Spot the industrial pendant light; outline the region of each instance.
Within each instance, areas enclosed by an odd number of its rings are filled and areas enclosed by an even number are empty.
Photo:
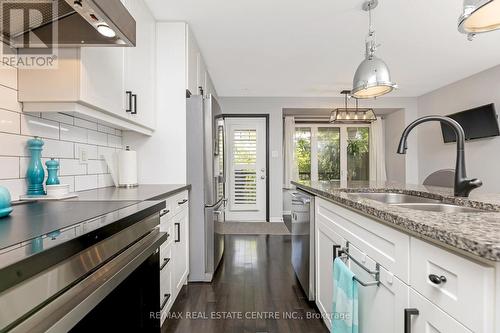
[[[348,97],[352,91],[346,90],[340,91],[344,96],[344,108],[337,108],[331,112],[329,123],[348,123],[352,124],[361,123],[370,123],[377,120],[374,110],[371,108],[358,108],[358,100],[359,99],[355,98],[356,104],[355,108],[348,108]]]
[[[460,32],[468,35],[469,39],[473,38],[475,34],[492,31],[500,28],[500,0],[464,0],[463,8],[463,12],[458,21],[458,28]]]
[[[369,12],[369,31],[366,40],[365,60],[358,66],[353,81],[353,88],[351,92],[352,96],[359,99],[372,98],[378,97],[386,94],[392,91],[397,85],[391,81],[389,69],[383,60],[375,56],[376,47],[380,46],[376,44],[375,35],[372,25],[372,15],[371,11],[378,6],[378,0],[371,0],[364,3],[362,9]]]

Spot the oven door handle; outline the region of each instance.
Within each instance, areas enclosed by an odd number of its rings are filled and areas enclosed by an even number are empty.
[[[74,286],[46,305],[22,322],[12,328],[11,332],[64,332],[68,331],[82,319],[101,301],[106,297],[148,258],[157,251],[160,245],[168,239],[168,233],[159,231],[159,227],[154,229],[130,247],[106,263],[94,272],[86,277]]]

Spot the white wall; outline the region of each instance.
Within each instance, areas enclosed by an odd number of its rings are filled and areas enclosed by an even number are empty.
[[[270,139],[269,143],[271,152],[275,151],[278,157],[270,158],[270,217],[271,221],[281,221],[283,209],[283,155],[282,151],[283,137],[283,114],[282,110],[285,108],[334,108],[343,106],[343,98],[304,98],[234,97],[224,97],[220,99],[222,109],[224,113],[253,114],[270,114],[270,131],[269,135]],[[362,106],[370,106],[376,108],[393,108],[404,109],[404,119],[405,125],[416,119],[418,110],[416,98],[379,98],[381,99],[372,100],[365,102],[361,102]],[[405,162],[406,176],[405,181],[408,183],[418,183],[417,142],[417,132],[409,140],[409,145],[414,149],[409,149],[407,155],[403,158]]]
[[[186,112],[186,24],[182,22],[159,22],[157,26],[157,44],[156,85],[157,89],[156,98],[156,129],[152,137],[147,137],[132,132],[124,134],[124,143],[133,149],[138,151],[138,162],[139,184],[182,184],[187,182]]]
[[[495,103],[498,111],[500,107],[500,65],[444,87],[422,96],[418,98],[418,110],[419,116],[432,115],[446,115],[489,103]],[[476,191],[499,192],[500,188],[498,165],[500,164],[500,137],[467,142],[465,148],[467,175],[473,178],[477,177],[483,180],[484,186]],[[455,143],[444,144],[439,123],[427,123],[419,126],[419,161],[420,179],[424,180],[430,173],[440,169],[455,167]]]
[[[396,151],[403,131],[405,127],[405,115],[404,110],[400,110],[384,116],[385,142],[386,165],[387,177],[387,181],[394,181],[402,183],[406,182],[406,173],[405,156],[397,153]]]

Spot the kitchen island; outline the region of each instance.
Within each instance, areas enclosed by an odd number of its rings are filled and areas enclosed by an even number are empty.
[[[455,198],[452,189],[392,183],[349,182],[345,185],[338,182],[295,182],[296,189],[315,195],[315,216],[314,237],[316,289],[316,304],[322,313],[325,324],[331,328],[331,309],[334,291],[333,280],[333,260],[340,256],[346,261],[359,280],[360,332],[370,327],[370,333],[404,332],[405,322],[409,323],[412,333],[426,332],[430,327],[437,332],[498,332],[500,328],[500,216],[500,195],[476,193],[472,192],[470,198]],[[395,198],[404,203],[390,202]]]

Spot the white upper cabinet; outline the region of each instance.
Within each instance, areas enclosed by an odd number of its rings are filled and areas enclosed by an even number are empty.
[[[19,69],[19,101],[23,103],[23,112],[72,112],[94,118],[102,122],[148,135],[153,134],[155,114],[154,94],[155,86],[155,54],[156,36],[155,21],[143,0],[128,0],[122,1],[136,21],[137,47],[109,47],[59,48],[58,68],[49,70],[43,69]]]
[[[149,10],[142,0],[127,0],[125,4],[127,8],[136,21],[136,47],[124,49],[125,53],[124,60],[125,75],[124,80],[124,88],[126,93],[125,100],[125,108],[129,116],[130,120],[144,125],[150,128],[154,128],[155,124],[155,64],[156,27],[154,18]]]

